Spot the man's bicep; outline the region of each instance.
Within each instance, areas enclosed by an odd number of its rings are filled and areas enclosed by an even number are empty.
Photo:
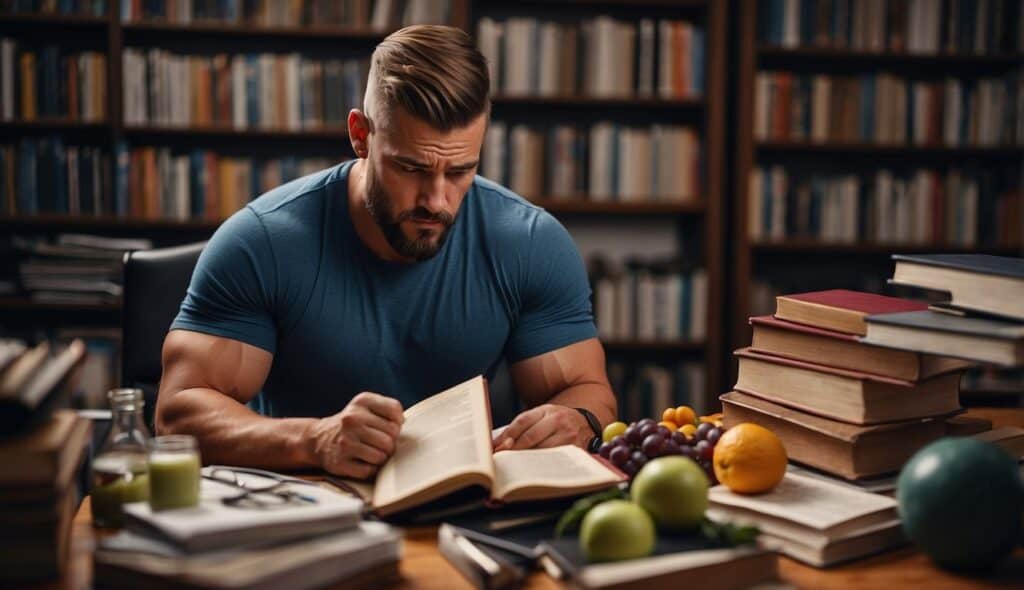
[[[604,349],[597,338],[591,338],[513,363],[509,367],[510,376],[514,386],[525,404],[532,407],[546,402],[549,398],[570,387],[586,384],[594,384],[608,386]]]
[[[169,332],[164,344],[162,356],[163,368],[158,405],[182,390],[199,388],[212,389],[224,394],[241,403],[247,403],[260,391],[269,373],[273,358],[271,353],[261,348],[233,339],[186,330],[174,329]]]

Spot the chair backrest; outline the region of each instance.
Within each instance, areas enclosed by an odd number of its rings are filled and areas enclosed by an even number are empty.
[[[146,393],[146,406],[147,422],[151,422],[157,387],[161,374],[161,353],[163,341],[184,297],[198,258],[206,243],[202,242],[175,247],[131,252],[124,256],[124,278],[122,324],[122,363],[121,384],[126,387],[141,387]]]

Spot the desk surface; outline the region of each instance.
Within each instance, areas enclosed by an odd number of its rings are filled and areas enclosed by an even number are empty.
[[[971,588],[1024,588],[1024,549],[1020,548],[996,571],[984,577],[962,577],[942,571],[931,565],[926,556],[910,548],[899,550],[827,570],[815,569],[784,557],[779,557],[779,569],[782,579],[800,588],[826,589],[872,589],[955,590]],[[437,551],[435,526],[407,529],[401,566],[402,580],[394,588],[440,589],[452,590],[469,586]],[[59,582],[46,585],[40,588],[83,589],[91,588],[92,572],[92,550],[95,533],[91,526],[91,508],[87,497],[80,508],[75,520],[71,549],[71,561],[67,575]],[[1024,427],[1024,409],[1000,409],[972,409],[968,415],[991,419],[995,425],[1014,425]],[[536,573],[529,578],[526,588],[533,589],[559,588],[559,584],[544,574]]]

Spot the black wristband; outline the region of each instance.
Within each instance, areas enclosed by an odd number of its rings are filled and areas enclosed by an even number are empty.
[[[584,416],[595,436],[588,442],[588,451],[595,453],[598,451],[602,442],[602,428],[600,423],[596,416],[588,410],[578,407],[574,409]]]

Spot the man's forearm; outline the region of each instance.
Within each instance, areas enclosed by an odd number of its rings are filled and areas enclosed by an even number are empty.
[[[203,388],[194,388],[176,392],[160,406],[156,422],[157,434],[189,434],[197,438],[204,463],[217,463],[278,469],[297,469],[317,467],[307,432],[316,419],[308,418],[275,419],[259,415],[243,404],[215,390]]]

